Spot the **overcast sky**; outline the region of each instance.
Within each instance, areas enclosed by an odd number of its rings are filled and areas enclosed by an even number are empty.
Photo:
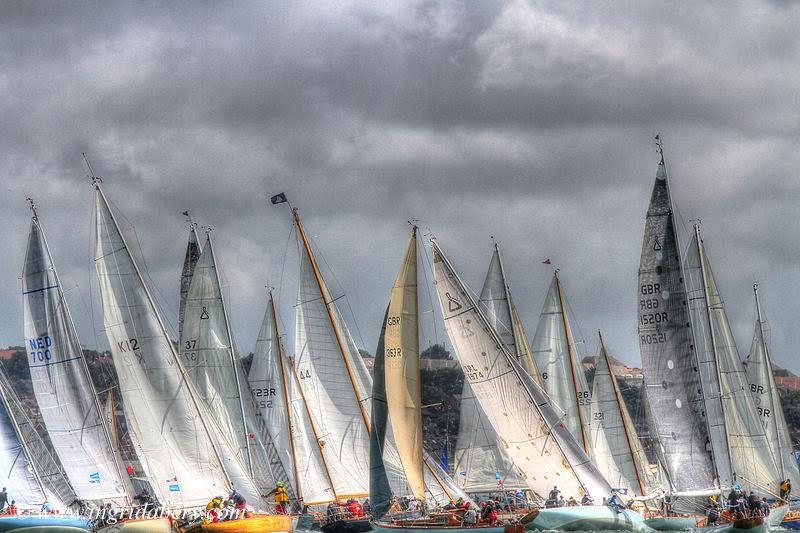
[[[645,214],[658,159],[651,139],[659,131],[664,139],[675,199],[685,220],[701,217],[706,246],[744,357],[749,350],[754,314],[752,283],[759,282],[776,363],[800,372],[797,356],[800,274],[797,264],[800,191],[797,169],[800,8],[793,2],[563,2],[549,2],[163,2],[3,2],[0,7],[0,204],[3,222],[0,273],[0,344],[22,344],[20,275],[29,222],[26,196],[34,196],[84,345],[105,348],[91,240],[92,194],[80,152],[87,151],[107,194],[134,227],[167,319],[174,324],[186,232],[183,210],[212,228],[216,254],[224,271],[236,340],[242,352],[252,351],[265,306],[265,284],[280,287],[284,324],[293,329],[297,258],[288,208],[267,205],[267,196],[284,191],[302,215],[336,281],[328,280],[354,314],[353,334],[373,353],[386,303],[408,239],[408,219],[419,219],[424,233],[432,231],[464,279],[479,291],[491,255],[491,235],[499,241],[514,297],[531,336],[553,270],[540,262],[549,257],[561,270],[563,284],[589,353],[596,349],[596,330],[601,328],[610,351],[628,363],[640,363],[636,330],[636,280]],[[444,338],[426,321],[426,342]]]

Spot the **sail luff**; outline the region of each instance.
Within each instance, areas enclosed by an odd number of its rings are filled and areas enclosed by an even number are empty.
[[[289,390],[286,378],[286,372],[283,347],[278,326],[277,315],[273,294],[271,288],[269,291],[269,304],[272,310],[272,313],[274,333],[277,345],[281,384],[284,394],[284,405],[287,415],[287,423],[289,431],[289,438],[293,472],[295,481],[295,489],[298,497],[302,496],[300,479],[297,468],[297,457],[295,447],[294,437],[295,431],[293,421],[292,412],[289,401]]]
[[[357,400],[364,424],[369,433],[370,427],[369,417],[362,402],[360,400],[359,392],[354,373],[349,360],[346,354],[346,350],[338,324],[334,317],[331,307],[333,303],[326,285],[322,279],[320,271],[317,262],[302,224],[297,209],[293,208],[292,212],[302,240],[306,254],[310,262],[328,317],[330,323],[332,327],[339,350],[343,360],[355,395]]]
[[[574,397],[584,451],[589,455],[591,449],[589,444],[590,440],[587,434],[587,429],[585,425],[582,401],[584,400],[580,397],[578,386],[578,379],[574,351],[574,340],[568,320],[564,302],[563,292],[558,274],[558,270],[555,273],[555,281],[557,288],[558,297],[561,313],[562,322],[565,334],[568,354],[568,360],[571,372]]]
[[[625,404],[618,385],[602,335],[598,331],[601,355],[604,359],[609,371],[612,386],[616,400],[616,404],[619,412],[620,417],[623,421],[622,425],[628,446],[628,450],[639,487],[641,496],[647,495],[647,490],[643,481],[640,471],[641,466],[636,455],[634,446],[627,423],[626,410]]]

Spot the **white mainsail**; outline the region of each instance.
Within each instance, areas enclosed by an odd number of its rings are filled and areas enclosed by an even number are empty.
[[[780,474],[780,480],[789,479],[793,486],[800,486],[800,476],[797,463],[793,451],[792,443],[785,417],[779,392],[774,380],[772,363],[764,331],[764,320],[761,314],[761,308],[758,293],[758,285],[754,285],[754,294],[756,303],[757,315],[751,349],[744,363],[746,375],[750,386],[750,390],[756,406]]]
[[[507,350],[435,241],[433,247],[436,286],[447,331],[465,374],[497,434],[502,438],[508,453],[532,490],[545,495],[555,483],[564,494],[579,496],[586,493],[598,501],[610,495],[610,486],[563,424],[543,391]]]
[[[209,233],[200,257],[195,266],[186,302],[182,336],[180,340],[180,352],[189,375],[214,424],[226,438],[229,447],[246,469],[249,476],[256,484],[261,494],[269,492],[278,480],[283,482],[286,478],[271,439],[255,407],[253,393],[249,388],[241,361],[236,354],[220,282],[217,262]]]
[[[461,488],[469,493],[492,492],[505,489],[529,488],[521,478],[485,415],[467,380],[464,380],[461,397],[459,431],[455,452],[455,478]],[[515,356],[520,364],[537,382],[541,377],[527,341],[527,337],[514,307],[505,277],[498,247],[496,243],[478,303],[482,306],[488,320],[508,351]]]
[[[645,453],[619,389],[602,336],[600,336],[600,352],[593,382],[591,409],[591,436],[594,462],[613,488],[628,488],[628,494],[643,496],[647,495],[651,488],[645,468],[648,464]]]
[[[136,262],[131,254],[98,180],[95,180],[96,202],[95,222],[96,232],[96,266],[103,306],[105,328],[119,380],[129,430],[143,468],[160,503],[179,507],[203,507],[212,496],[225,492],[233,485],[253,505],[257,504],[258,494],[241,466],[232,463],[233,452],[221,449],[223,438],[206,421],[207,414],[203,411],[179,357],[169,337]]]
[[[740,484],[761,495],[775,495],[778,491],[779,476],[764,429],[760,421],[750,392],[744,368],[740,359],[720,294],[701,239],[699,225],[695,225],[686,260],[685,270],[691,317],[709,428],[711,439],[710,443],[721,487]]]
[[[73,503],[76,497],[74,491],[60,466],[29,420],[19,400],[14,393],[4,372],[0,368],[0,485],[8,488],[11,496],[22,507],[32,506],[38,508],[47,501],[55,508],[64,509]]]
[[[556,270],[545,300],[533,340],[533,352],[540,372],[544,389],[553,402],[566,413],[564,422],[588,455],[591,455],[591,447],[588,409],[591,399],[591,394],[585,377],[580,359],[576,353],[574,338],[565,307],[563,294],[558,271]]]
[[[115,452],[101,413],[98,399],[51,255],[37,215],[34,210],[28,242],[23,273],[23,300],[26,346],[33,390],[44,423],[51,437],[54,449],[78,497],[87,500],[118,499],[120,504],[132,495]]]

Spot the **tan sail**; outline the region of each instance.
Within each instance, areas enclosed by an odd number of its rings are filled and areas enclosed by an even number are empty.
[[[401,462],[406,475],[408,485],[414,497],[420,500],[425,500],[425,487],[423,471],[423,450],[418,325],[416,228],[415,228],[400,270],[393,285],[387,318],[385,338],[385,381],[390,419]]]

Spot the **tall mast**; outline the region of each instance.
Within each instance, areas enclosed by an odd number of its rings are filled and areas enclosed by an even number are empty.
[[[287,417],[287,423],[289,431],[289,437],[292,460],[292,464],[296,486],[296,493],[299,499],[302,494],[300,488],[300,481],[297,467],[297,463],[294,440],[294,429],[291,408],[289,402],[289,392],[286,377],[286,371],[284,361],[283,347],[278,326],[276,309],[271,288],[269,291],[269,300],[272,311],[274,331],[277,344],[280,369],[281,382],[284,394],[284,400]]]
[[[577,372],[576,365],[574,360],[573,341],[571,330],[568,323],[566,310],[564,305],[563,294],[558,273],[558,269],[554,272],[561,311],[563,326],[567,343],[568,357],[571,371],[574,394],[580,426],[582,440],[584,451],[589,455],[589,440],[586,434],[586,429],[584,425],[583,410],[579,397]]]
[[[242,422],[242,426],[245,432],[244,436],[246,447],[248,466],[248,472],[251,478],[254,477],[251,451],[248,432],[247,419],[245,412],[243,400],[242,385],[240,379],[236,357],[234,351],[234,347],[229,319],[222,289],[217,265],[212,244],[210,231],[208,231],[206,236],[207,240],[207,245],[212,257],[212,263],[214,266],[214,274],[217,285],[220,289],[220,299],[222,304],[224,321],[227,333],[228,349],[231,365],[235,378]]]
[[[189,397],[201,423],[204,431],[211,442],[213,451],[228,484],[232,486],[232,480],[226,468],[219,449],[209,429],[204,413],[196,396],[196,392],[191,383],[191,379],[187,374],[180,357],[176,354],[175,347],[172,342],[167,342],[173,361],[180,373],[182,380],[186,383]],[[163,320],[159,312],[154,299],[142,275],[136,259],[128,250],[131,263],[158,322],[160,328],[165,338],[169,339]],[[92,184],[107,207],[111,219],[117,232],[122,236],[122,231],[100,185],[101,179],[92,175]]]
[[[352,367],[346,355],[346,350],[340,330],[331,307],[333,303],[327,288],[322,278],[320,271],[301,221],[297,208],[293,208],[292,212],[296,223],[308,257],[310,261],[319,290],[340,351],[343,360],[352,386],[354,395],[358,404],[364,424],[369,433],[371,430],[371,425],[364,405],[359,396],[359,389],[356,383]]]
[[[133,495],[133,489],[129,478],[121,463],[117,448],[114,446],[108,426],[102,415],[102,411],[97,391],[94,385],[85,356],[82,348],[79,357],[83,371],[90,389],[91,395],[109,451],[110,451],[122,485],[125,492],[126,503],[130,503]],[[55,279],[60,302],[64,302],[65,298],[60,280],[52,256],[47,239],[42,227],[35,204],[32,198],[27,198],[32,212],[32,219],[39,228],[39,232]],[[74,339],[78,338],[73,319],[69,307],[64,305],[68,322],[69,333]]]
[[[732,456],[728,434],[727,421],[725,415],[725,403],[722,399],[722,381],[719,366],[716,360],[716,341],[713,326],[711,322],[711,315],[712,309],[708,297],[708,282],[706,278],[706,268],[700,232],[700,228],[699,224],[694,224],[694,229],[701,269],[703,297],[706,305],[706,313],[711,343],[712,356],[714,357],[717,381],[717,385],[720,393],[720,403],[723,414],[722,420],[724,427],[725,441],[727,452],[727,458],[731,474],[735,481],[736,474],[734,470]],[[721,484],[715,458],[713,462],[717,471],[718,481]],[[712,447],[713,453],[713,443],[709,434],[709,441]],[[702,395],[706,397],[705,390]]]
[[[520,348],[517,344],[518,337],[516,333],[516,329],[512,312],[510,291],[507,283],[501,255],[500,255],[498,243],[494,242],[495,253],[497,254],[503,286],[504,293],[509,313],[511,333],[515,343],[516,354],[514,354],[518,361],[520,358]]]
[[[761,337],[762,346],[769,378],[766,384],[769,389],[770,407],[774,418],[776,411],[776,407],[774,402],[773,375],[771,360],[769,354],[763,327],[763,323],[758,292],[758,284],[754,284],[753,287],[756,305],[757,316],[759,332]],[[775,434],[775,441],[778,445],[778,454],[780,462],[781,479],[786,479],[786,475],[780,436],[777,418],[773,419],[773,426]]]
[[[643,496],[647,493],[639,471],[638,461],[634,449],[634,445],[626,423],[627,419],[625,415],[623,400],[620,392],[609,356],[603,340],[602,334],[598,330],[598,334],[600,341],[601,353],[605,360],[607,366],[609,370],[610,378],[615,396],[618,409],[620,414],[620,418],[623,422],[623,427],[634,470],[640,490],[640,494]]]

